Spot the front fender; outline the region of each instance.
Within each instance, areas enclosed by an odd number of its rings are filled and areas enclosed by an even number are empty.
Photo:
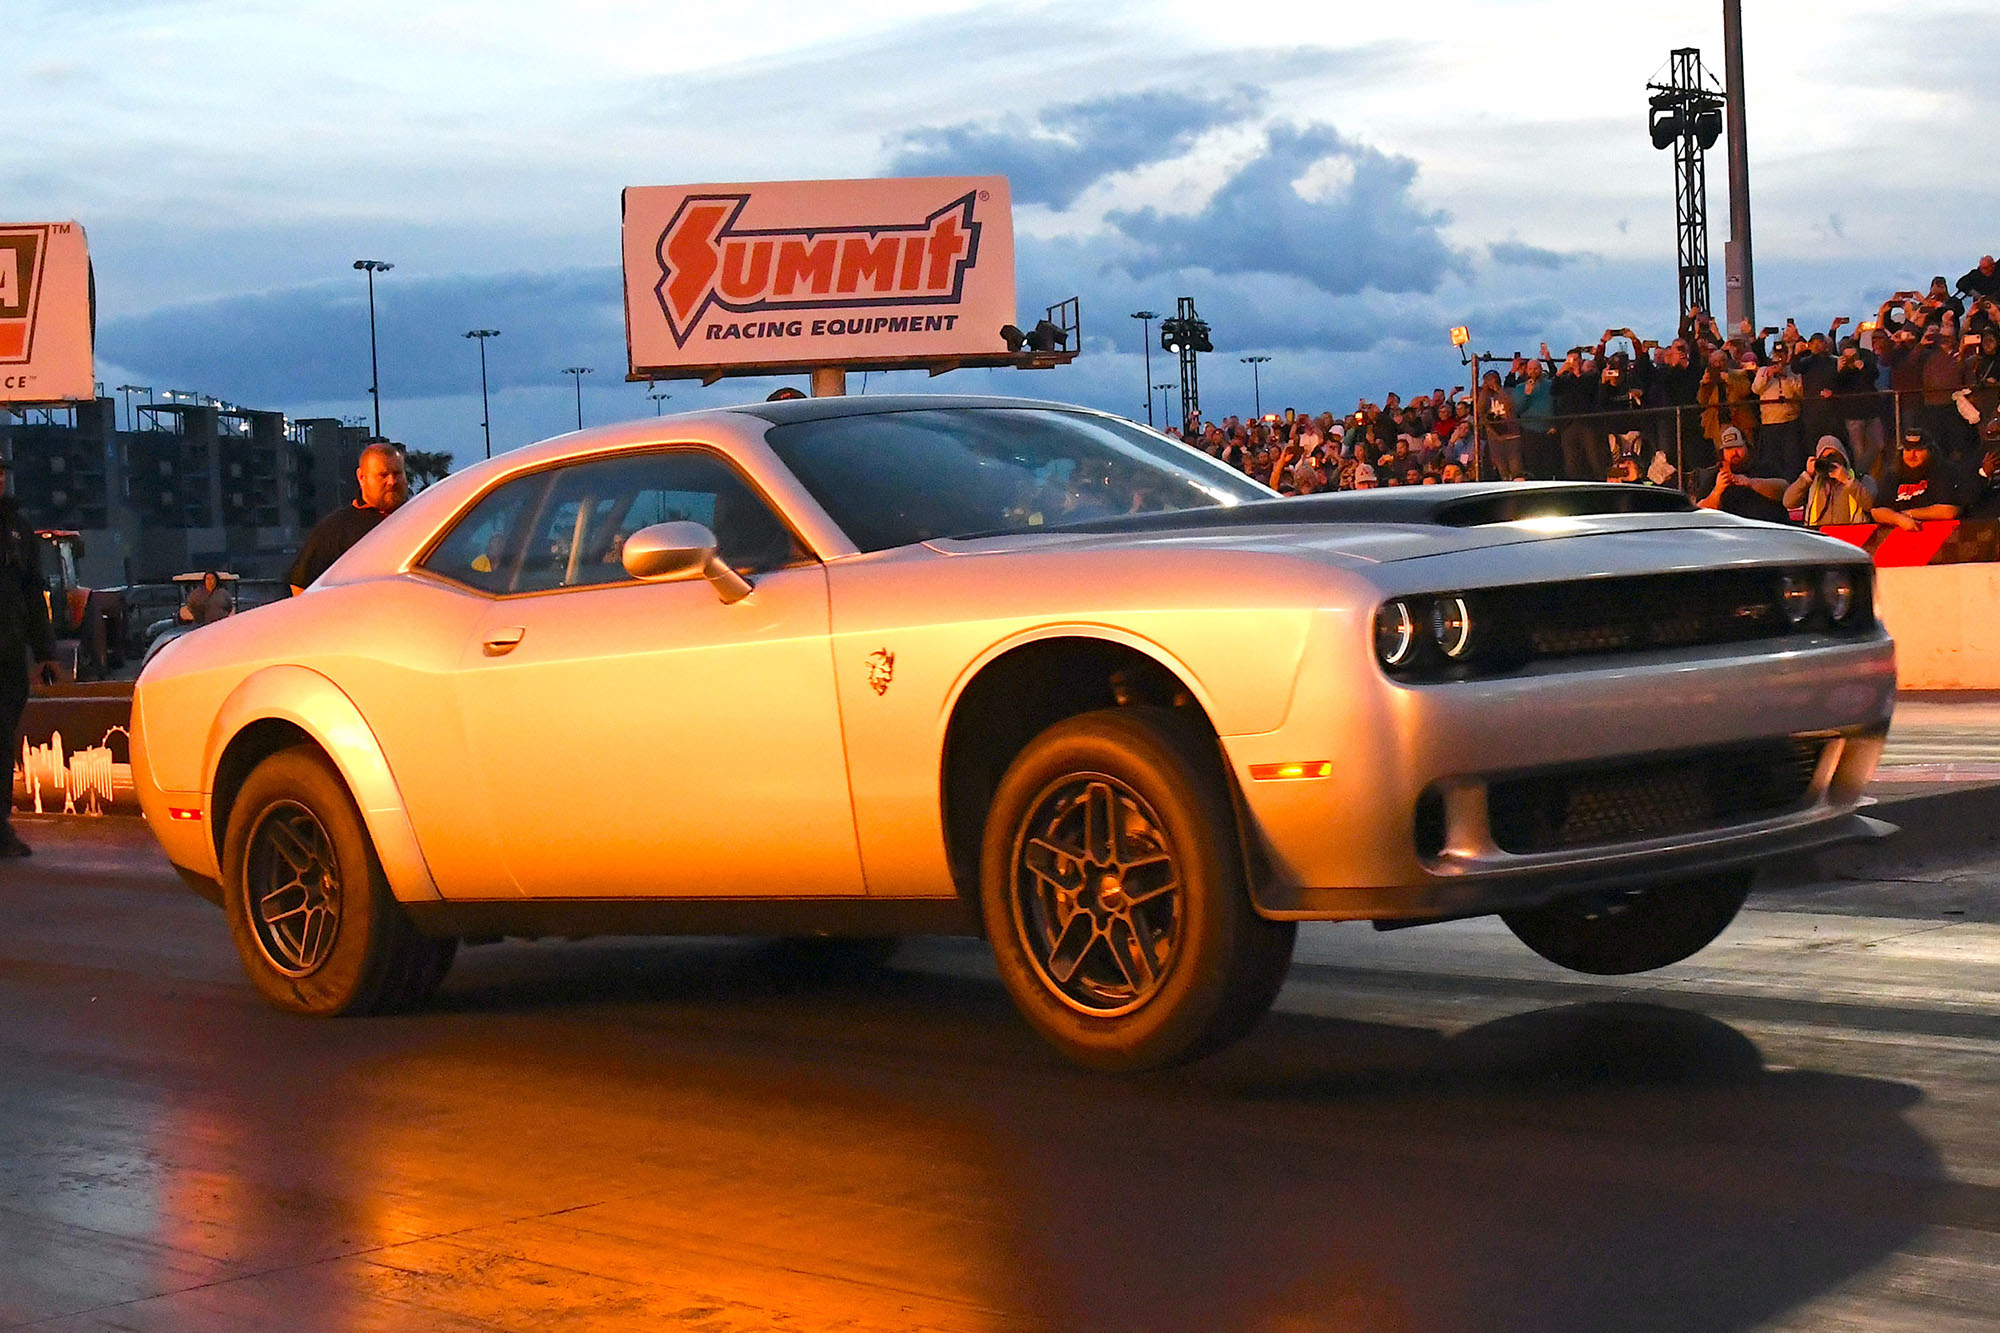
[[[329,756],[356,802],[394,896],[404,902],[433,901],[441,897],[425,859],[396,782],[378,740],[351,699],[330,679],[301,665],[275,665],[261,669],[238,684],[221,705],[210,728],[204,754],[202,790],[212,814],[217,775],[230,743],[254,722],[279,719],[304,731]]]

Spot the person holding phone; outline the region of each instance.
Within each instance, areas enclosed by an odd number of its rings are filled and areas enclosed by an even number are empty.
[[[1789,513],[1782,501],[1787,485],[1782,478],[1753,476],[1750,460],[1750,446],[1742,432],[1732,425],[1723,427],[1718,445],[1718,462],[1716,467],[1695,475],[1689,491],[1698,507],[1734,514],[1740,517],[1780,523],[1789,522]]]
[[[1878,478],[1886,441],[1884,414],[1887,404],[1879,390],[1880,369],[1876,353],[1855,337],[1843,341],[1836,363],[1834,378],[1834,402],[1840,413],[1854,466],[1859,472]]]
[[[1780,342],[1771,351],[1769,364],[1759,367],[1752,377],[1752,389],[1759,399],[1760,424],[1759,441],[1764,467],[1782,476],[1789,476],[1803,468],[1805,448],[1800,431],[1803,406],[1803,382],[1793,368],[1788,344]]]

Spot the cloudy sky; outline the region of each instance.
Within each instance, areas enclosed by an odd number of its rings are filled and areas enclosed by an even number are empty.
[[[624,383],[618,195],[624,185],[913,174],[1007,174],[1016,204],[1019,309],[1081,297],[1085,355],[1058,371],[872,375],[867,389],[1024,392],[1144,415],[1144,373],[1133,312],[1192,295],[1216,333],[1201,379],[1210,416],[1250,408],[1249,354],[1263,355],[1263,405],[1347,408],[1357,396],[1432,388],[1460,375],[1445,330],[1462,322],[1496,352],[1590,339],[1608,325],[1667,328],[1675,306],[1672,160],[1646,140],[1644,89],[1676,46],[1698,45],[1720,78],[1720,0],[1590,6],[1546,0],[1076,5],[879,0],[869,5],[579,0],[8,0],[0,220],[80,219],[91,241],[99,292],[99,378],[198,391],[299,416],[367,413],[367,310],[358,256],[396,263],[377,285],[385,431],[413,446],[479,453],[478,361],[465,329],[501,328],[489,347],[496,449],[574,425],[569,365],[590,365],[583,415],[592,422],[651,413],[645,386]],[[2000,19],[1989,0],[1746,2],[1747,86],[1760,319],[1820,324],[1999,248]],[[661,384],[671,410],[761,398],[772,381]],[[1710,159],[1716,303],[1728,209],[1721,151]]]

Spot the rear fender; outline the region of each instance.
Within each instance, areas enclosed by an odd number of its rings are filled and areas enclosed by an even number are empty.
[[[275,665],[261,670],[242,681],[222,704],[209,731],[203,766],[203,792],[213,800],[219,768],[230,743],[252,724],[267,720],[282,720],[302,730],[332,761],[356,802],[394,897],[405,902],[435,901],[441,897],[426,862],[396,782],[376,737],[351,699],[328,678],[300,665]]]

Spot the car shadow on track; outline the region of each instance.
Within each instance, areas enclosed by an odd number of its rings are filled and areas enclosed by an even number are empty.
[[[695,1084],[727,1107],[781,1093],[786,1103],[840,1106],[841,1136],[881,1144],[893,1159],[969,1162],[1007,1226],[1005,1305],[1017,1316],[1062,1329],[1727,1329],[1763,1324],[1870,1268],[1921,1232],[1945,1183],[1936,1149],[1905,1118],[1920,1094],[1905,1083],[1767,1067],[1756,1043],[1732,1026],[1684,1007],[1591,1002],[1532,1010],[1457,1031],[1278,1012],[1235,1048],[1196,1066],[1143,1078],[1104,1078],[1065,1067],[1026,1031],[973,947],[925,946],[928,968],[812,974],[785,952],[745,941],[475,949],[421,1027],[504,1029],[506,1059],[577,1069],[605,1059],[625,1078]]]

